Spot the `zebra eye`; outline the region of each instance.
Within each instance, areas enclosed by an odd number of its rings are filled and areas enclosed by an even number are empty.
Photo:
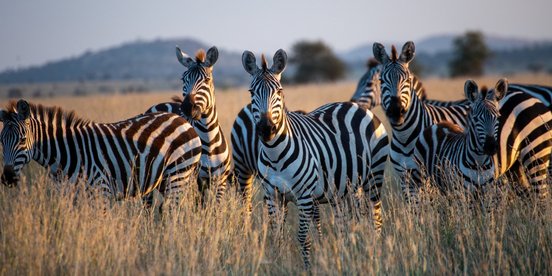
[[[21,144],[25,144],[26,140],[26,138],[27,137],[24,136],[20,137],[19,143]]]

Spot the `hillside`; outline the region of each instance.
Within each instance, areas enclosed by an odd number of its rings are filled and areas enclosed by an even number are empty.
[[[0,84],[21,84],[69,82],[88,83],[92,82],[129,81],[137,80],[146,82],[147,89],[173,89],[178,86],[179,76],[184,68],[176,61],[174,50],[176,44],[192,56],[198,48],[207,49],[210,45],[189,38],[187,39],[169,39],[150,41],[137,41],[98,51],[87,52],[82,55],[48,63],[44,65],[10,71],[0,72]],[[486,36],[487,44],[493,52],[493,56],[486,66],[486,72],[500,74],[533,71],[552,71],[552,42]],[[423,75],[448,76],[447,66],[452,56],[452,42],[455,35],[438,35],[416,42],[416,62],[423,67]],[[249,78],[242,69],[241,60],[241,53],[226,51],[219,46],[220,57],[214,70],[217,86],[222,88],[246,84]],[[345,61],[349,68],[349,79],[356,79],[364,72],[366,60],[372,56],[372,41],[348,51],[337,53],[340,58]],[[405,42],[393,43],[399,47]],[[291,67],[287,73],[288,77],[293,71]],[[392,43],[385,43],[386,47]]]
[[[42,66],[7,71],[0,73],[0,82],[5,84],[78,81],[136,80],[169,81],[177,81],[184,68],[177,62],[175,55],[175,47],[176,45],[192,56],[198,48],[206,49],[212,46],[193,39],[169,39],[171,40],[138,41],[95,52],[87,52],[79,56],[48,63]],[[244,81],[247,76],[240,71],[236,72],[235,68],[241,65],[241,53],[232,53],[219,49],[220,55],[214,72],[218,84],[230,86]]]

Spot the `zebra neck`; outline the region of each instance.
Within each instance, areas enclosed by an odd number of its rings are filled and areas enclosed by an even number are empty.
[[[289,126],[289,116],[287,116],[287,111],[283,111],[282,120],[278,124],[276,128],[276,133],[274,137],[269,141],[262,141],[261,144],[263,149],[269,156],[276,157],[281,153],[287,145],[290,139],[288,130]]]
[[[200,120],[193,121],[193,125],[195,130],[202,142],[202,145],[205,151],[205,147],[213,146],[211,141],[218,139],[225,139],[222,132],[222,128],[220,126],[218,119],[218,114],[214,106],[206,111],[208,112],[203,113]]]
[[[83,140],[88,140],[90,144],[94,143],[92,135],[94,123],[82,121],[70,122],[58,114],[52,118],[43,117],[33,121],[33,126],[34,144],[32,154],[32,158],[43,167],[49,168],[50,172],[55,173],[63,172],[67,176],[70,162],[75,162],[69,157],[78,158],[82,158],[81,153],[86,146]]]

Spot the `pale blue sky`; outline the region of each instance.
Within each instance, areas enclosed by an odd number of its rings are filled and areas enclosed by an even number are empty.
[[[458,33],[476,29],[488,34],[535,39],[552,39],[552,0],[409,0],[384,1],[361,0],[352,1],[318,0],[282,0],[278,1],[246,0],[213,1],[115,0],[0,0],[0,70],[38,64],[80,54],[87,50],[98,50],[138,39],[149,40],[159,38],[192,37],[221,48],[240,52],[246,49],[271,53],[280,48],[288,49],[298,39],[321,39],[337,50],[346,50],[370,41],[393,41],[420,40],[433,34]]]

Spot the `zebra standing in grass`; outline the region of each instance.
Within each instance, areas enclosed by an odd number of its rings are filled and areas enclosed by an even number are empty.
[[[259,150],[259,141],[251,107],[251,104],[247,104],[238,114],[233,125],[231,134],[232,148],[232,152],[234,163],[234,174],[239,185],[240,191],[244,194],[246,203],[249,211],[252,209],[251,202],[253,180],[258,173],[257,166],[257,161]],[[362,107],[369,110],[380,104],[380,98],[379,87],[379,72],[382,68],[375,59],[369,59],[367,66],[367,70],[359,81],[356,89],[350,101],[358,103]],[[315,209],[314,217],[319,219],[319,215]],[[306,112],[299,111],[290,111],[304,114]],[[319,227],[319,222],[314,223]]]
[[[400,57],[393,46],[391,58],[388,56],[383,45],[374,42],[374,54],[376,58],[382,65],[381,78],[382,106],[393,129],[393,139],[391,145],[391,158],[392,164],[399,177],[403,191],[407,195],[407,170],[417,167],[412,157],[418,135],[431,125],[445,120],[453,122],[465,127],[469,105],[454,105],[447,107],[437,107],[425,104],[417,95],[412,86],[413,77],[409,70],[408,65],[414,56],[414,42],[407,42],[403,47]],[[552,139],[550,129],[552,125],[552,114],[539,100],[526,93],[510,90],[500,102],[499,151],[496,158],[497,176],[507,173],[516,176],[520,181],[522,186],[528,186],[524,177],[524,167],[527,171],[532,190],[540,197],[545,197],[547,193],[546,179],[552,146]]]
[[[189,120],[195,130],[198,134],[202,144],[202,150],[199,174],[199,189],[204,197],[206,187],[213,185],[217,188],[217,201],[220,201],[226,190],[227,180],[232,168],[231,150],[219,122],[215,103],[213,73],[212,75],[213,66],[216,62],[218,58],[218,52],[217,48],[213,46],[207,51],[207,55],[203,50],[198,51],[194,60],[177,47],[176,54],[179,62],[188,69],[182,75],[184,99],[180,101],[176,97],[175,102],[161,103],[149,108],[146,113],[159,111],[170,112],[178,114]]]
[[[370,112],[363,109],[358,105],[350,102],[327,104],[305,115],[286,111],[283,99],[283,89],[280,83],[281,74],[286,65],[288,55],[282,50],[278,50],[274,56],[273,66],[269,69],[263,55],[261,68],[257,67],[254,54],[248,51],[243,52],[242,60],[245,70],[252,75],[250,90],[252,99],[251,108],[260,142],[260,151],[257,163],[259,174],[270,216],[274,216],[277,211],[277,198],[293,202],[297,205],[299,214],[299,228],[298,239],[302,247],[302,253],[305,265],[310,267],[310,241],[308,237],[308,230],[315,206],[321,203],[335,204],[348,193],[354,193],[358,188],[362,188],[371,201],[374,222],[377,232],[382,227],[380,190],[384,180],[383,175],[388,153],[388,136],[382,123]]]
[[[435,183],[442,193],[451,189],[451,176],[458,174],[459,179],[463,179],[463,186],[470,192],[484,191],[484,187],[494,179],[495,169],[493,158],[498,149],[499,101],[505,94],[508,86],[507,80],[503,79],[497,83],[494,90],[488,90],[484,87],[480,92],[476,83],[470,80],[465,82],[465,95],[470,104],[467,124],[464,130],[452,122],[444,121],[427,128],[420,134],[415,146],[414,157],[417,167],[412,170],[412,180],[413,193],[409,194],[410,198],[417,204],[417,192],[426,182]]]
[[[3,147],[4,167],[2,182],[10,186],[17,184],[22,167],[32,160],[49,169],[51,177],[75,183],[80,179],[84,179],[88,187],[99,189],[104,195],[118,199],[123,197],[148,195],[152,190],[156,189],[169,198],[173,198],[177,202],[185,185],[189,184],[200,158],[201,146],[199,138],[189,123],[184,119],[174,114],[162,113],[146,114],[115,123],[106,124],[92,122],[77,118],[74,113],[64,112],[59,108],[30,104],[23,100],[9,104],[7,110],[0,110],[0,120],[4,123],[0,138]]]

